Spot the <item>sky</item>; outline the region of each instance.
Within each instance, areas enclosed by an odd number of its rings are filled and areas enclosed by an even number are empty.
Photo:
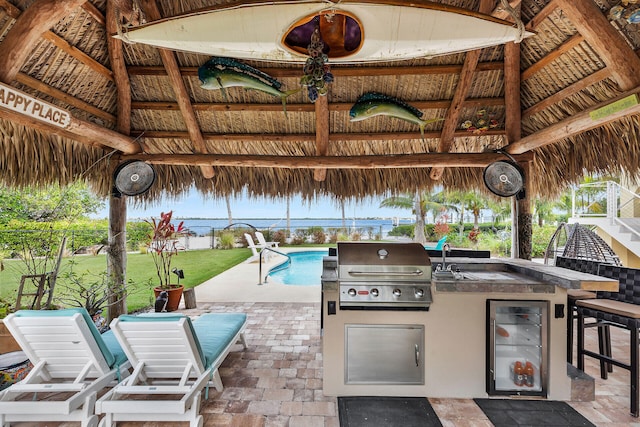
[[[162,212],[173,210],[175,218],[227,218],[227,210],[225,201],[217,199],[205,199],[197,191],[192,191],[184,198],[177,200],[171,200],[163,199],[158,202],[144,208],[140,208],[128,205],[127,214],[128,219],[156,217]],[[251,199],[246,197],[231,200],[231,209],[233,218],[272,218],[277,219],[286,218],[286,200],[281,201],[268,199]],[[290,218],[342,218],[341,208],[328,198],[319,199],[310,205],[298,197],[293,197],[290,204]],[[378,208],[383,198],[377,198],[361,202],[345,204],[345,217],[365,218],[374,217],[390,218],[394,217],[407,218],[411,217],[411,210],[404,209]],[[108,206],[91,216],[95,218],[108,218]]]

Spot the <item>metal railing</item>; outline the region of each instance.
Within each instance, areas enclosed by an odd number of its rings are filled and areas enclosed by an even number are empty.
[[[270,247],[265,247],[260,250],[259,256],[259,280],[258,285],[262,285],[267,282],[268,275],[271,271],[268,272],[264,277],[264,283],[262,280],[262,274],[263,254],[269,251],[286,257],[287,258],[285,262],[277,266],[280,270],[291,265],[291,257],[287,254],[276,250]]]
[[[572,218],[605,218],[609,220],[609,224],[619,226],[640,238],[640,195],[637,194],[615,182],[611,181],[602,181],[591,183],[583,184],[572,190]]]

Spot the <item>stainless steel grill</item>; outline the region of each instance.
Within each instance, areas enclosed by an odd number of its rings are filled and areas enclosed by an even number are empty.
[[[432,271],[430,258],[422,245],[415,243],[385,243],[339,242],[337,246],[337,263],[328,261],[324,263],[323,277],[336,277],[330,270],[337,269],[337,277],[339,288],[339,303],[341,309],[386,310],[428,310],[432,301],[431,290],[431,275]]]

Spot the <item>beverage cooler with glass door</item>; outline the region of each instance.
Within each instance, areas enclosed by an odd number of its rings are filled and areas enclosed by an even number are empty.
[[[547,396],[547,390],[548,326],[548,301],[487,300],[487,394],[492,395],[502,395]]]

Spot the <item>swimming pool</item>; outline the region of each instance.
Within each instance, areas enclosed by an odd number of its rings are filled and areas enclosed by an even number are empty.
[[[292,252],[288,254],[291,258],[291,265],[286,268],[281,268],[283,264],[273,267],[268,274],[268,281],[289,285],[302,286],[321,285],[322,263],[323,257],[328,255],[328,250],[314,250],[312,251]]]

